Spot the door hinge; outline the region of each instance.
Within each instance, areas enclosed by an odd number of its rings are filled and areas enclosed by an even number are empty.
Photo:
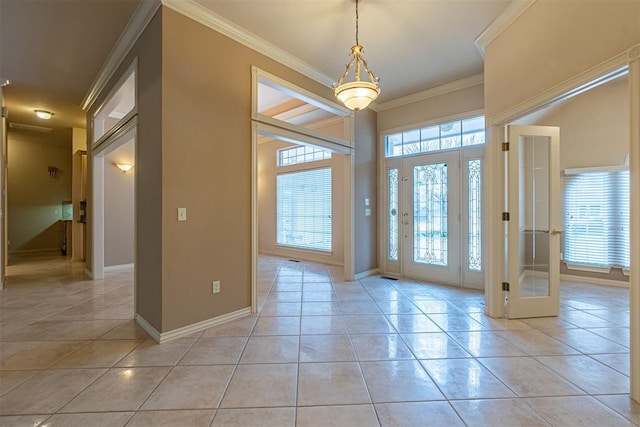
[[[502,145],[502,149],[503,153],[505,151],[509,151],[509,142],[503,142]]]
[[[509,212],[503,212],[502,215],[502,220],[505,221],[509,221],[510,219],[510,217]]]
[[[502,290],[505,291],[509,292],[510,285],[509,282],[502,282]]]

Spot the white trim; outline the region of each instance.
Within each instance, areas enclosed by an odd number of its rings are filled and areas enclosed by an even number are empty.
[[[316,94],[303,88],[297,86],[286,80],[252,65],[252,76],[255,81],[255,85],[259,84],[263,84],[271,88],[284,93],[292,97],[300,100],[336,115],[344,117],[352,116],[356,113],[337,103]],[[257,120],[257,104],[252,106],[252,118]],[[258,102],[256,97],[255,102]]]
[[[223,315],[166,332],[162,333],[158,331],[140,315],[136,314],[135,322],[157,342],[161,344],[213,327],[247,316],[251,314],[251,308],[249,307],[232,312]]]
[[[586,283],[600,285],[618,287],[629,288],[629,282],[609,279],[591,277],[587,276],[582,276],[566,274],[561,274],[560,276],[561,282]]]
[[[640,44],[630,47],[627,53],[627,60],[629,64],[629,140],[630,180],[630,236],[638,236],[640,231]],[[638,262],[640,255],[640,239],[632,238],[630,244],[630,273],[629,280],[630,288],[629,297],[630,319],[630,397],[636,401],[640,401],[640,280]]]
[[[568,168],[563,171],[565,176],[571,175],[575,175],[584,173],[605,172],[629,171],[628,165],[620,165],[618,166],[609,166],[595,167],[573,168]]]
[[[526,11],[536,0],[515,0],[510,3],[494,21],[474,40],[474,42],[481,56],[484,57],[484,52],[487,46],[504,31]]]
[[[143,318],[140,314],[136,313],[135,318],[136,323],[149,335],[157,342],[160,343],[161,341],[161,336],[160,332],[155,329],[152,325]]]
[[[162,0],[162,4],[167,7],[238,42],[318,82],[328,87],[332,87],[334,80],[309,64],[303,61],[280,48],[270,43],[232,22],[215,13],[192,0]]]
[[[475,75],[458,80],[435,87],[422,91],[381,103],[376,104],[375,111],[384,111],[405,105],[429,99],[481,84],[484,84],[484,74],[480,73]]]
[[[94,80],[80,105],[81,108],[86,111],[91,107],[103,90],[106,85],[113,76],[122,62],[156,13],[161,4],[161,0],[146,0],[138,2],[139,4],[124,30],[108,56],[105,62]]]
[[[605,82],[610,80],[612,74],[621,73],[627,68],[628,53],[626,51],[592,68],[550,88],[533,97],[526,100],[492,117],[487,117],[487,126],[499,126],[508,124],[531,113],[535,112],[580,93]]]
[[[51,253],[56,252],[60,253],[61,249],[60,247],[54,247],[52,248],[30,249],[17,250],[13,251],[9,251],[9,255],[34,254],[43,253]]]
[[[374,268],[354,275],[354,280],[358,280],[362,279],[379,274],[379,268]]]
[[[134,263],[130,263],[126,264],[122,264],[109,266],[105,266],[104,269],[104,273],[109,272],[120,271],[124,270],[133,269],[135,265]]]
[[[138,109],[138,59],[136,56],[129,66],[114,85],[103,100],[99,107],[95,111],[92,115],[91,132],[91,147],[97,147],[105,141],[121,127],[129,121],[133,117],[137,115]],[[105,132],[97,139],[95,139],[95,120],[105,107],[114,97],[119,90],[123,88],[128,79],[134,76],[133,91],[134,89],[133,98],[134,98],[133,107],[129,112],[121,117],[110,129]]]
[[[270,250],[259,250],[258,255],[266,255],[279,257],[281,258],[294,259],[298,261],[303,261],[310,262],[339,267],[344,267],[344,264],[339,262],[320,259],[324,256],[328,256],[328,254],[323,254],[319,252],[315,252],[291,247],[284,251]],[[312,256],[318,254],[318,259]],[[306,255],[313,255],[311,256],[304,256]]]

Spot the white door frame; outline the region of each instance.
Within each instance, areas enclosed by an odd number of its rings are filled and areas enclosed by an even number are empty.
[[[330,101],[302,88],[296,86],[278,77],[253,66],[252,71],[252,138],[251,187],[251,309],[254,314],[258,311],[257,280],[258,262],[258,135],[265,135],[291,142],[300,141],[305,142],[325,148],[344,155],[344,230],[343,241],[344,263],[343,267],[345,279],[349,281],[354,279],[354,223],[355,165],[353,152],[355,145],[354,113],[339,104]],[[344,118],[344,128],[347,139],[338,138],[265,116],[258,111],[258,83],[266,84],[271,87]]]
[[[506,141],[504,126],[530,113],[583,90],[594,82],[623,67],[628,66],[629,77],[630,127],[629,155],[631,192],[630,221],[631,232],[630,303],[630,358],[631,398],[640,402],[640,264],[636,261],[640,256],[640,189],[640,44],[634,46],[610,59],[542,93],[499,114],[486,118],[487,126],[487,143],[485,159],[485,176],[484,205],[486,222],[485,226],[486,232],[485,247],[491,247],[494,253],[504,253],[505,243],[505,225],[500,215],[504,208],[504,187],[503,170],[504,155],[501,149],[501,143]],[[502,289],[502,282],[506,277],[505,272],[506,260],[502,257],[493,257],[487,262],[485,276],[485,301],[486,313],[493,317],[504,317],[504,293]]]
[[[138,159],[137,128],[137,116],[135,116],[91,151],[92,191],[91,202],[88,206],[92,214],[87,216],[91,219],[92,242],[91,278],[95,280],[104,278],[104,208],[104,178],[105,156],[131,137],[135,147],[135,158]],[[135,206],[137,202],[137,188],[134,183],[134,227],[136,229],[138,220]],[[137,233],[134,233],[134,269],[137,262]],[[130,172],[134,174],[134,182],[136,178],[136,167]]]

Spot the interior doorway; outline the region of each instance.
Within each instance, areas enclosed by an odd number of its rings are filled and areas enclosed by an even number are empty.
[[[135,232],[137,218],[135,214],[135,183],[136,171],[135,164],[137,143],[136,142],[137,121],[134,119],[107,139],[92,151],[92,196],[91,200],[92,214],[93,249],[92,254],[92,274],[94,279],[103,278],[105,270],[121,268],[135,268],[136,247]]]
[[[628,155],[629,147],[628,78],[624,69],[581,90],[579,94],[560,100],[541,110],[518,119],[509,128],[508,174],[509,201],[507,210],[510,214],[508,254],[509,260],[509,297],[507,301],[507,315],[511,318],[553,316],[558,314],[558,299],[562,281],[581,282],[619,286],[628,286],[630,257]],[[517,138],[515,129],[523,129],[531,134],[537,129],[559,129],[559,142],[555,152],[556,162],[550,162],[553,152],[545,142],[551,139],[543,137]],[[531,292],[533,282],[544,285]],[[533,142],[539,149],[533,154]]]
[[[353,228],[354,162],[352,152],[354,145],[353,112],[304,89],[254,67],[252,71],[253,78],[252,121],[252,312],[256,313],[258,306],[258,292],[257,273],[259,248],[269,246],[275,254],[293,253],[303,259],[343,265],[345,280],[352,280],[354,273],[353,243],[354,239]],[[297,173],[300,180],[294,182],[303,184],[301,169],[310,171],[331,170],[320,177],[311,179],[307,196],[312,193],[319,195],[316,199],[297,205],[307,210],[303,205],[325,200],[316,206],[321,210],[327,209],[327,200],[317,188],[317,184],[328,176],[331,181],[331,242],[327,245],[328,230],[326,226],[314,237],[302,228],[297,232],[288,229],[289,237],[284,237],[283,230],[300,220],[300,225],[306,220],[289,215],[286,219],[274,211],[274,205],[281,202],[276,188]],[[268,164],[272,170],[268,174],[271,180],[270,212],[271,223],[265,223],[260,210],[267,206],[259,201],[259,195],[265,191],[260,178],[261,168]],[[328,218],[321,219],[315,211],[310,215],[315,223],[328,223]],[[261,146],[270,152],[268,161],[260,161]],[[332,217],[340,213],[341,219]],[[286,211],[286,205],[278,206]],[[286,160],[282,155],[287,151]]]

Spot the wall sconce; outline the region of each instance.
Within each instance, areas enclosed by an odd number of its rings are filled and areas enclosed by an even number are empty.
[[[116,166],[124,173],[125,173],[131,169],[134,165],[129,163],[115,163]]]
[[[52,112],[44,110],[34,110],[35,113],[37,117],[44,120],[48,120],[52,118],[53,114]]]
[[[49,176],[53,179],[55,179],[58,171],[57,167],[53,167],[49,166],[48,169]]]

